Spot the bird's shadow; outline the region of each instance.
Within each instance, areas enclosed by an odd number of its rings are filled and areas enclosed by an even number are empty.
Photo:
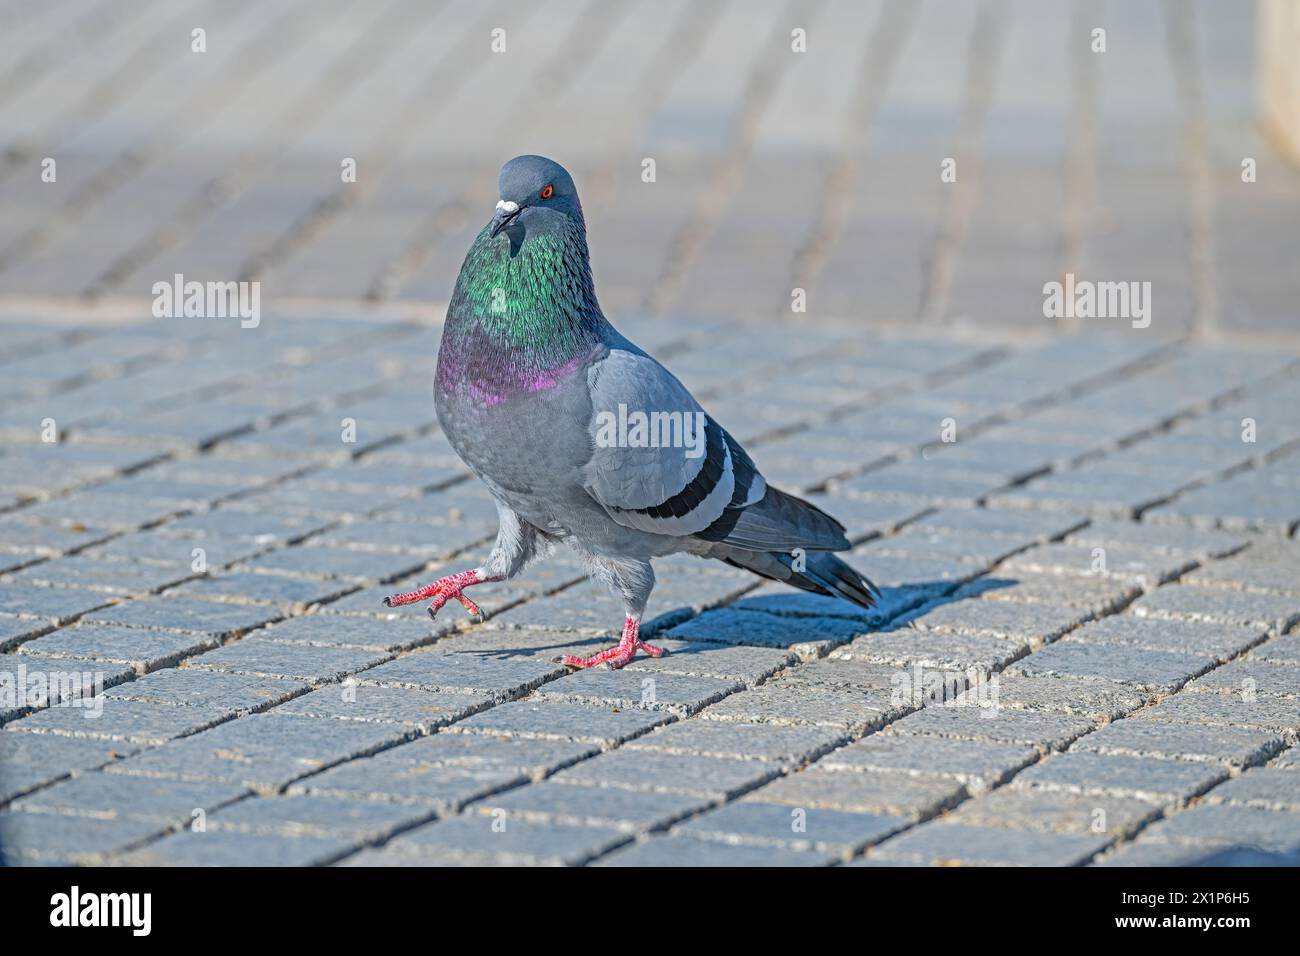
[[[789,647],[834,636],[853,637],[902,630],[915,615],[949,603],[980,599],[984,593],[1014,586],[1018,581],[1004,577],[979,579],[968,583],[934,580],[879,588],[877,607],[867,610],[842,599],[793,590],[788,594],[766,594],[745,598],[699,612],[685,605],[660,612],[642,626],[642,637],[678,642],[668,650],[673,657],[698,654],[733,646]],[[457,653],[498,658],[558,656],[601,648],[617,639],[617,634],[523,628],[502,629],[512,637],[498,645],[449,651]],[[773,640],[772,630],[764,629],[764,640],[744,641],[745,623],[769,623],[748,615],[781,619],[789,632]],[[709,629],[716,625],[720,633],[740,633],[740,638],[709,640]],[[536,633],[537,643],[527,643],[528,634]],[[827,622],[843,625],[827,631]]]

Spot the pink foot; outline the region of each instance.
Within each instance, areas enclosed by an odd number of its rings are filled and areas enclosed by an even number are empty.
[[[460,602],[471,615],[482,617],[482,613],[478,605],[462,593],[464,588],[477,584],[499,581],[501,577],[484,577],[479,568],[443,577],[434,583],[411,592],[397,594],[385,598],[383,603],[391,608],[428,599],[432,601],[429,610],[430,617],[436,617],[437,612],[450,600],[454,598]]]
[[[566,656],[561,660],[565,666],[583,669],[607,663],[612,668],[621,668],[633,659],[637,650],[642,650],[654,657],[659,657],[666,653],[663,649],[647,643],[639,638],[639,618],[627,617],[620,644],[588,657]]]

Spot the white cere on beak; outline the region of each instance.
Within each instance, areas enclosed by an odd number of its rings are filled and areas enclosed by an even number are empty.
[[[512,214],[520,208],[516,202],[504,200],[500,200],[496,205],[496,211],[508,214]]]

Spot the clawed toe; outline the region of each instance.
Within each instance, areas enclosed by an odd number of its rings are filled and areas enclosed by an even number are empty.
[[[477,569],[445,577],[432,584],[410,592],[396,594],[383,598],[383,604],[388,607],[396,607],[424,600],[432,600],[428,610],[431,617],[435,617],[450,599],[454,598],[460,602],[470,614],[482,620],[484,615],[478,605],[463,594],[463,589],[476,584],[498,581],[500,577],[483,577]]]
[[[642,650],[656,659],[666,653],[665,649],[649,644],[640,639],[638,635],[639,622],[629,617],[621,642],[614,647],[606,649],[588,657],[569,655],[564,656],[561,661],[565,666],[576,669],[586,669],[601,665],[605,665],[612,669],[622,668],[634,658],[638,650]]]

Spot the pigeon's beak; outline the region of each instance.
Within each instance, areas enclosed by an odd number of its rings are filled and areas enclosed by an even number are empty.
[[[522,211],[524,207],[512,201],[502,200],[497,203],[495,214],[492,220],[491,236],[495,237],[513,221]]]

